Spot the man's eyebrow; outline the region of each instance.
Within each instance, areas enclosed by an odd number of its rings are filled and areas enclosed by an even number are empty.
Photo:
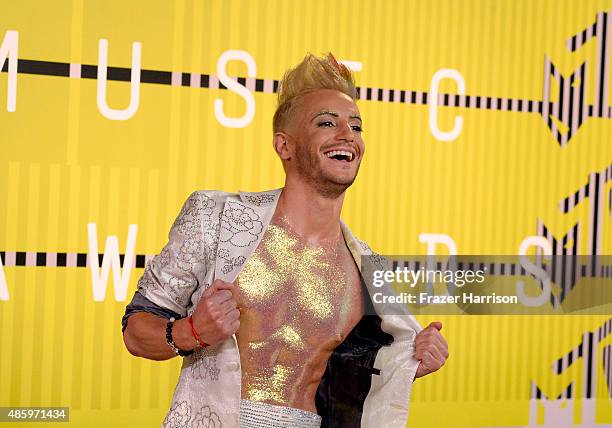
[[[312,121],[319,116],[324,115],[330,115],[334,117],[339,117],[339,114],[336,112],[328,110],[324,110],[315,114],[311,120]],[[356,119],[362,122],[362,118],[358,115],[352,115],[348,117],[350,118],[348,119]]]
[[[325,110],[323,110],[315,114],[311,120],[311,121],[318,117],[318,116],[325,115],[330,115],[334,117],[339,117],[339,114],[333,111]]]

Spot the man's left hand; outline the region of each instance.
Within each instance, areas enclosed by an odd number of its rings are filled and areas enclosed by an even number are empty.
[[[415,377],[418,378],[427,375],[440,369],[445,363],[449,356],[448,349],[448,344],[440,332],[442,326],[442,322],[432,322],[416,336],[416,343],[415,358],[420,361]]]

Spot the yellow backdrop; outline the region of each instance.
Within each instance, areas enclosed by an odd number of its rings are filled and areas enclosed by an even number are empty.
[[[423,254],[428,248],[419,235],[432,232],[451,236],[460,254],[516,254],[525,236],[543,235],[561,251],[572,244],[582,254],[612,254],[612,136],[611,107],[612,2],[608,1],[253,1],[21,1],[0,5],[0,60],[4,65],[0,85],[0,406],[69,406],[74,426],[158,426],[168,408],[180,361],[155,362],[134,358],[124,349],[119,322],[127,301],[114,298],[119,285],[110,273],[104,301],[94,301],[91,261],[86,261],[91,242],[97,242],[99,253],[112,254],[105,238],[116,235],[119,253],[125,254],[129,225],[137,225],[134,268],[126,279],[130,300],[145,259],[161,250],[172,222],[189,193],[196,189],[259,190],[282,186],[283,171],[271,148],[271,120],[275,105],[275,82],[308,51],[319,54],[330,51],[356,69],[367,152],[357,181],[348,194],[342,217],[360,237],[382,254]],[[581,345],[584,333],[598,331],[611,316],[512,317],[508,316],[441,316],[452,356],[441,372],[415,382],[409,427],[585,426],[612,424],[612,381],[605,363],[612,341],[605,333],[591,350],[557,373],[552,364]],[[250,89],[246,95],[218,84],[225,72]],[[134,42],[140,53],[140,84],[130,83]],[[107,77],[97,75],[106,39]],[[222,115],[215,112],[215,100],[223,100]],[[95,236],[87,232],[89,223],[95,223]],[[587,380],[595,395],[584,394]],[[433,319],[420,317],[422,325]]]

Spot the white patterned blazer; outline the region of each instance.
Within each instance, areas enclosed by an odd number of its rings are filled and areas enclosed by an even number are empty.
[[[233,283],[261,240],[275,210],[277,201],[282,189],[256,193],[243,192],[236,194],[217,191],[195,191],[185,202],[169,233],[169,241],[160,253],[148,263],[138,283],[138,290],[124,317],[124,329],[130,314],[140,311],[175,314],[185,317],[194,311],[203,293],[216,278]],[[391,339],[376,347],[370,358],[366,381],[360,384],[367,389],[361,393],[361,401],[354,415],[343,415],[332,406],[323,415],[323,426],[349,426],[349,417],[351,426],[397,428],[406,427],[411,389],[418,362],[414,358],[415,335],[422,329],[414,317],[374,305],[379,330]],[[163,427],[222,427],[237,428],[239,424],[239,412],[241,389],[241,369],[239,352],[235,335],[219,345],[198,350],[184,359],[170,409],[163,423]],[[347,226],[341,223],[344,238],[357,265],[363,273],[361,256],[373,254],[367,245],[355,238]],[[344,390],[352,375],[333,369],[317,404],[336,399],[325,398],[325,393],[334,395],[333,384]],[[349,354],[346,349],[336,358],[330,358],[330,365],[332,360],[343,366],[347,364],[340,359]],[[364,327],[353,335],[359,340],[370,327]],[[138,299],[149,302],[143,306],[138,304]],[[334,380],[333,373],[341,373],[339,378]],[[360,371],[364,364],[356,364]],[[374,291],[368,286],[369,295]]]

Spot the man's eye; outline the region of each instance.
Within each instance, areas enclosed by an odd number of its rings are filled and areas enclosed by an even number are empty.
[[[353,132],[354,131],[362,133],[361,132],[363,131],[361,126],[359,125],[352,125]]]
[[[330,127],[334,126],[334,123],[330,121],[323,121],[318,124],[319,127]]]

